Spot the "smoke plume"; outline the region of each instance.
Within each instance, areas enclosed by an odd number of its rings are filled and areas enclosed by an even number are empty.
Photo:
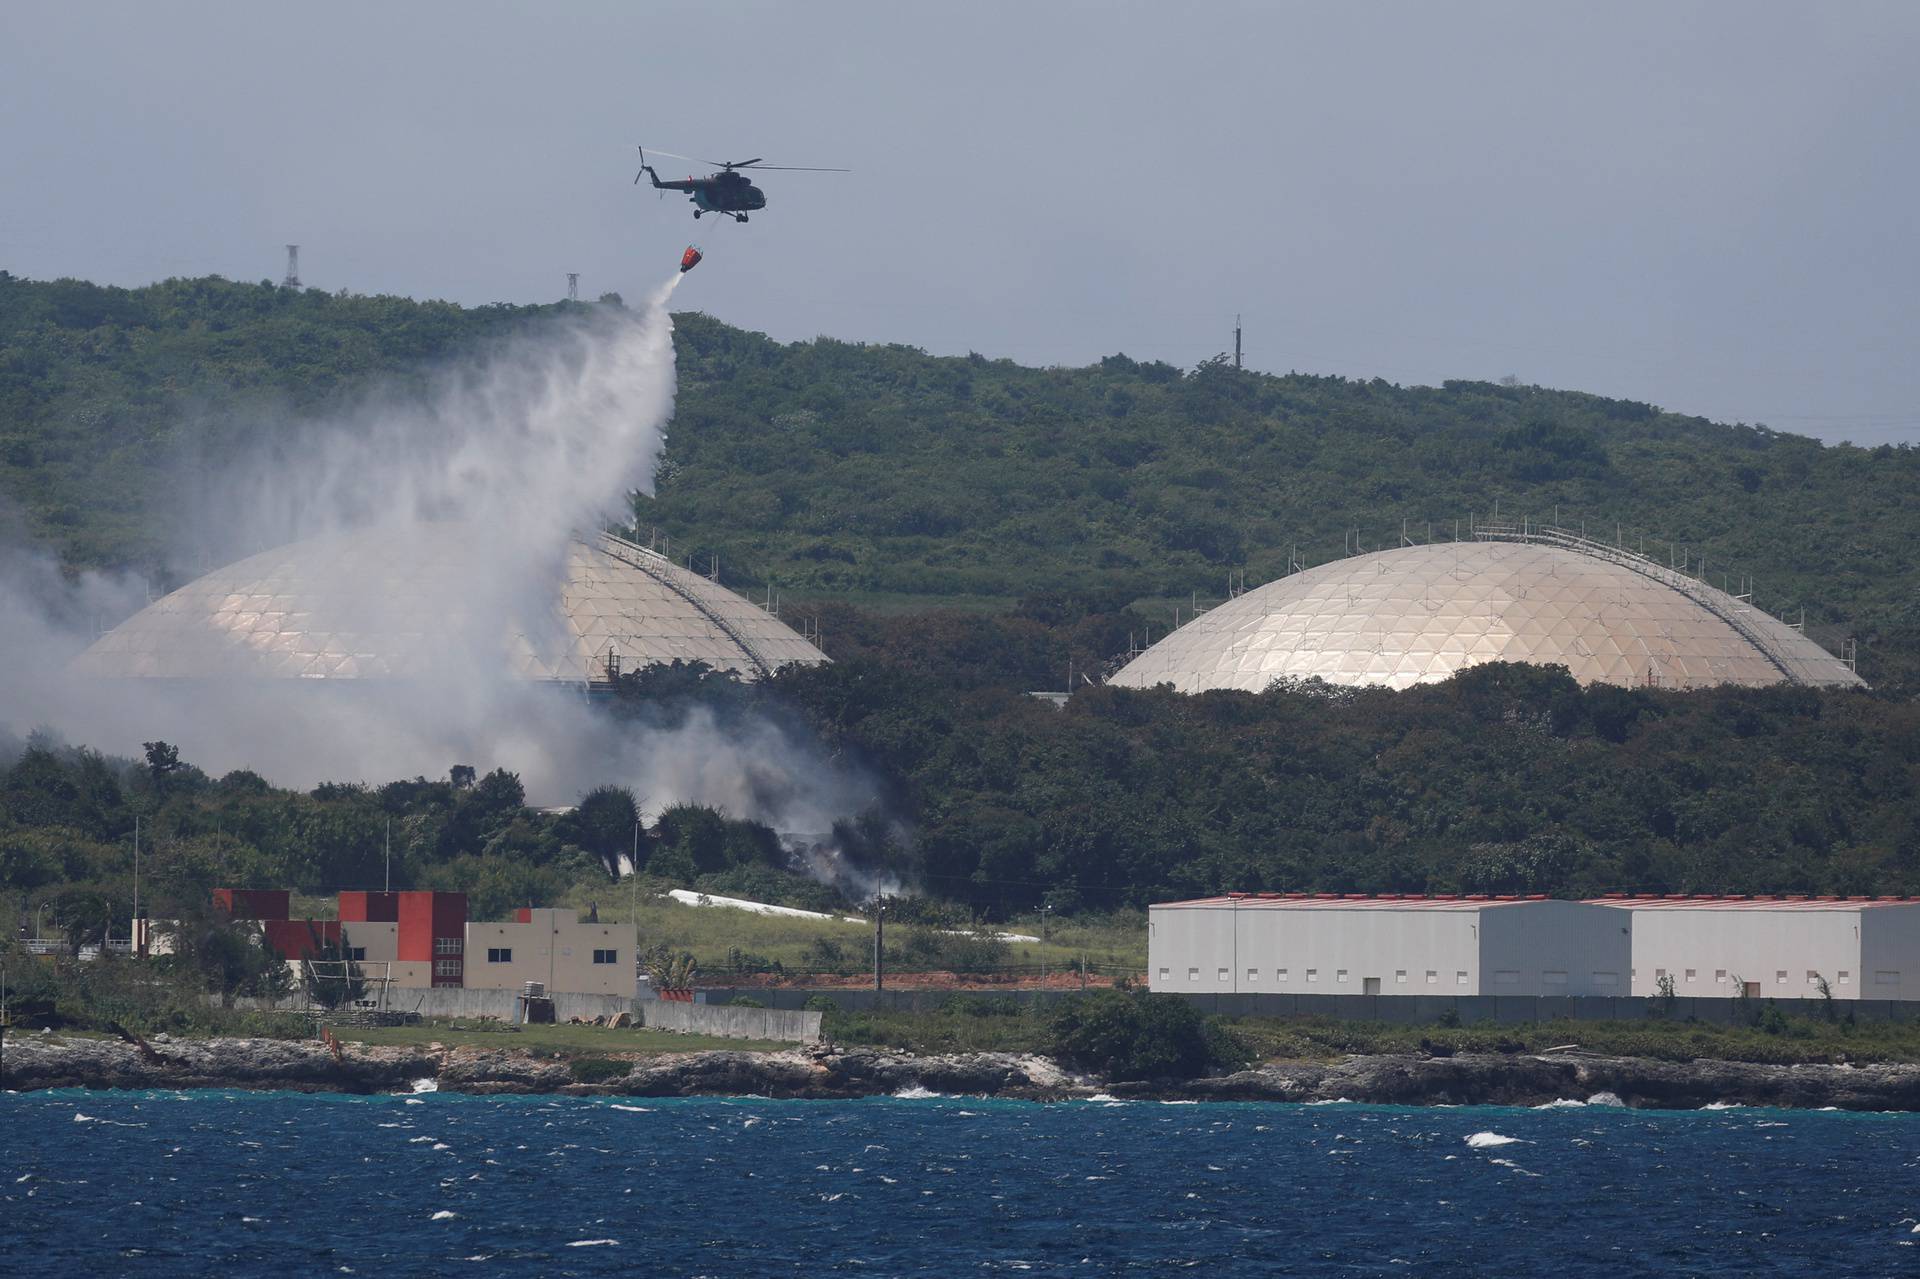
[[[65,668],[96,634],[149,602],[140,579],[103,574],[65,580],[44,555],[15,550],[0,557],[0,728],[20,735],[37,726],[110,753],[136,754],[139,742],[163,737],[210,774],[246,767],[284,786],[442,774],[454,762],[519,772],[532,804],[565,804],[599,783],[631,786],[651,813],[675,802],[706,804],[789,831],[822,831],[876,801],[871,781],[827,760],[801,729],[761,720],[724,728],[700,712],[655,726],[615,723],[565,693],[518,678],[494,637],[552,614],[570,535],[624,514],[631,490],[650,492],[675,400],[674,346],[667,304],[681,277],[675,276],[635,311],[603,306],[572,311],[431,372],[421,383],[382,386],[327,417],[211,424],[182,462],[176,486],[185,507],[175,559],[200,571],[291,541],[378,530],[398,548],[436,536],[456,559],[447,568],[473,625],[466,636],[433,635],[432,674],[406,683],[284,679],[241,682],[77,679]],[[326,589],[366,626],[420,601],[384,598],[343,571]],[[446,521],[459,521],[460,536],[445,538]]]

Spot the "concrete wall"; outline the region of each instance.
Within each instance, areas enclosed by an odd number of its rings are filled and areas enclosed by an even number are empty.
[[[1480,967],[1479,995],[1535,995],[1544,997],[1619,996],[1627,994],[1632,960],[1631,921],[1612,908],[1565,901],[1530,901],[1492,906],[1478,912]]]
[[[1751,906],[1655,906],[1643,907],[1606,907],[1632,916],[1633,944],[1632,995],[1655,996],[1662,972],[1673,977],[1675,995],[1722,999],[1736,994],[1735,980],[1758,983],[1761,998],[1816,998],[1818,987],[1809,974],[1819,972],[1831,985],[1833,997],[1850,1000],[1874,995],[1863,988],[1859,909],[1767,909]]]
[[[394,1011],[415,1012],[427,1018],[475,1018],[489,1016],[511,1023],[516,1017],[516,991],[442,987],[438,988],[392,990],[387,1006]],[[585,1019],[636,1011],[632,997],[595,994],[560,993],[552,996],[557,1020],[564,1022],[573,1017]]]
[[[823,1013],[771,1008],[738,1007],[722,1003],[697,1004],[663,1000],[641,1000],[635,1006],[647,1028],[731,1038],[810,1043],[820,1040]]]
[[[573,910],[543,908],[528,911],[529,921],[470,923],[466,926],[465,983],[467,987],[519,991],[527,981],[540,981],[553,991],[632,996],[635,979],[634,926],[581,923]],[[513,958],[507,962],[490,962],[489,951],[508,950]],[[593,963],[595,951],[614,951],[613,963]]]
[[[1181,996],[1204,1011],[1225,1015],[1270,1017],[1313,1016],[1407,1024],[1432,1024],[1450,1012],[1465,1022],[1525,1023],[1558,1019],[1634,1021],[1664,1015],[1677,1022],[1692,1019],[1711,1024],[1730,1024],[1740,1012],[1732,998],[1677,998],[1669,1009],[1662,1000],[1633,997],[1567,997],[1471,995],[1407,996],[1269,994],[1194,994]],[[1051,990],[973,991],[873,991],[869,989],[717,988],[698,992],[714,1005],[738,996],[749,996],[778,1008],[799,1008],[810,998],[825,997],[844,1012],[883,1011],[933,1012],[953,998],[1003,1000],[1019,1005],[1047,1008],[1077,993]],[[1842,1007],[1840,1015],[1868,1021],[1920,1021],[1920,1001],[1858,1000]],[[1779,1007],[1790,1015],[1820,1016],[1820,1000],[1779,1000]],[[637,1006],[651,1011],[653,1003],[644,1001]]]

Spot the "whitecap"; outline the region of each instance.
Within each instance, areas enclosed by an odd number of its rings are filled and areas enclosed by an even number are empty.
[[[941,1098],[945,1095],[931,1090],[917,1084],[913,1084],[900,1089],[891,1095],[897,1099],[920,1100]]]
[[[1342,1104],[1354,1104],[1350,1099],[1343,1097],[1331,1099],[1318,1099],[1310,1101],[1304,1104],[1311,1106],[1316,1106]]]
[[[430,1148],[435,1151],[442,1151],[450,1149],[450,1146],[445,1143],[436,1142]]]
[[[611,1104],[610,1108],[612,1109],[634,1113],[651,1113],[651,1108],[619,1104]]]
[[[435,1139],[430,1136],[416,1136],[408,1140],[408,1144],[432,1143]]]
[[[618,1246],[619,1241],[611,1238],[592,1239],[575,1241],[570,1242],[565,1246],[572,1247],[601,1246]]]
[[[1103,1092],[1094,1094],[1086,1099],[1091,1102],[1116,1102],[1121,1100],[1108,1093]]]
[[[1500,1158],[1495,1158],[1488,1161],[1492,1164],[1506,1167],[1523,1175],[1531,1177],[1541,1177],[1542,1175],[1523,1168],[1509,1160]]]
[[[403,1099],[403,1104],[414,1105],[422,1105],[426,1103],[415,1097],[408,1097]]]
[[[437,1092],[439,1088],[437,1079],[430,1077],[421,1077],[412,1081],[411,1087],[412,1093],[419,1094]]]
[[[1708,1111],[1720,1111],[1741,1108],[1740,1103],[1721,1101],[1715,1101],[1704,1104],[1700,1109]]]
[[[1465,1141],[1468,1146],[1476,1149],[1497,1147],[1519,1143],[1524,1144],[1523,1140],[1487,1131],[1481,1131],[1468,1136]]]
[[[1594,1094],[1588,1098],[1586,1105],[1597,1107],[1613,1107],[1620,1108],[1625,1106],[1623,1099],[1614,1092],[1603,1090]]]
[[[1197,1100],[1168,1100],[1160,1104],[1171,1106],[1180,1105],[1195,1105],[1199,1104]]]
[[[1551,1110],[1560,1109],[1583,1108],[1590,1103],[1574,1099],[1563,1098],[1532,1107],[1536,1110]]]
[[[439,1210],[431,1215],[430,1220],[437,1221],[457,1218],[459,1214],[449,1210]]]

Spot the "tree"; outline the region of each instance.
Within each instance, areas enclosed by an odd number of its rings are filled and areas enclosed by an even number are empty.
[[[292,981],[286,964],[266,946],[257,923],[232,919],[216,909],[208,898],[198,895],[175,906],[175,919],[154,923],[154,933],[165,939],[170,953],[160,961],[173,970],[196,973],[207,992],[220,995],[224,1007],[231,1007],[236,996],[279,998],[291,990]]]
[[[164,793],[173,778],[182,768],[177,747],[163,741],[143,742],[147,767],[155,792]]]
[[[477,775],[476,770],[472,765],[462,764],[456,764],[449,769],[449,779],[453,788],[457,790],[470,789],[474,784]]]
[[[639,808],[634,792],[624,787],[605,785],[594,788],[582,796],[571,817],[576,843],[598,858],[612,876],[618,876],[623,859],[634,855],[636,829],[639,824]],[[639,861],[644,865],[647,849],[642,846],[638,851]],[[638,872],[642,866],[634,865],[633,871]]]

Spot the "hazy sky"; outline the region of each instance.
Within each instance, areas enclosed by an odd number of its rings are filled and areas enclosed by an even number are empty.
[[[1417,382],[1506,376],[1860,443],[1920,440],[1920,163],[1920,4],[1461,4],[736,4],[2,3],[0,15],[0,267],[35,278],[71,275],[129,285],[189,273],[277,279],[294,240],[308,285],[476,302],[552,300],[576,270],[584,293],[637,293],[672,270],[689,239],[708,254],[675,303],[787,340],[823,335],[1075,365],[1115,351],[1188,365],[1229,347],[1234,313],[1244,313],[1249,365]],[[640,141],[692,155],[854,168],[853,174],[767,174],[768,208],[745,226],[694,223],[683,197],[630,186]]]

